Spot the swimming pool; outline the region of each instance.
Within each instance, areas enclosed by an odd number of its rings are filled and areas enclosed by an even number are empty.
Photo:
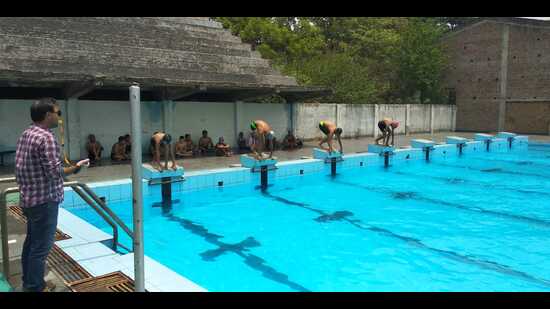
[[[158,204],[160,197],[151,195],[144,200],[144,253],[210,291],[550,291],[550,151],[550,147],[543,145],[530,145],[527,151],[492,153],[480,152],[446,159],[434,158],[428,163],[418,160],[404,161],[385,168],[378,166],[341,170],[335,178],[320,172],[279,179],[262,192],[249,183],[180,193],[174,196],[175,204],[163,207]],[[89,207],[72,207],[70,211],[108,233],[110,229]],[[108,204],[131,227],[132,207],[130,200]],[[129,239],[122,238],[124,244],[131,246]]]

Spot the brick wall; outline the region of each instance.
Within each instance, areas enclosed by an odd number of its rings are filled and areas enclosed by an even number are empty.
[[[548,27],[489,21],[484,21],[449,35],[443,42],[449,57],[449,66],[445,75],[445,85],[450,88],[455,88],[457,110],[456,129],[466,131],[498,131],[499,105],[502,100],[507,101],[504,127],[508,130],[526,133],[548,133],[548,116],[533,116],[538,113],[548,111],[543,102],[550,99],[550,22]],[[502,58],[503,32],[506,24],[509,28],[508,54],[506,70],[506,83],[504,91],[505,96],[501,99]],[[520,104],[520,102],[539,102],[536,104]],[[538,123],[530,123],[533,119],[537,119]]]

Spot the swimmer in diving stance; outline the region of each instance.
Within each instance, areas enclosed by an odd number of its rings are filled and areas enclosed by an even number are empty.
[[[319,121],[319,128],[326,136],[320,141],[319,146],[321,149],[326,150],[331,154],[334,150],[333,145],[333,138],[336,137],[338,141],[340,149],[339,148],[340,154],[343,154],[343,147],[341,141],[341,135],[343,131],[341,128],[337,128],[335,124],[329,121]],[[323,146],[324,142],[329,146],[327,147]]]

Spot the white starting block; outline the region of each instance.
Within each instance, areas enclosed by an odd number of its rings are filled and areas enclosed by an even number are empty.
[[[343,157],[339,151],[332,151],[329,155],[329,152],[325,150],[317,148],[314,148],[313,151],[313,157],[316,159],[328,160],[333,158],[340,159]]]
[[[412,138],[411,143],[412,148],[419,148],[423,149],[428,148],[433,148],[433,147],[435,144],[435,142],[430,140],[422,139],[413,139]]]
[[[493,135],[481,133],[476,133],[474,136],[474,140],[477,141],[482,141],[491,140],[495,137]]]
[[[244,154],[240,156],[240,161],[243,167],[250,168],[259,168],[263,166],[273,166],[277,163],[277,159],[276,157],[272,157],[271,159],[258,160],[255,158],[246,154]]]
[[[149,180],[160,179],[167,177],[175,177],[182,178],[184,173],[184,171],[183,167],[179,166],[178,166],[176,170],[174,170],[170,168],[166,169],[168,170],[159,171],[151,166],[151,164],[142,164],[142,178]],[[169,167],[170,167],[171,163],[169,163]]]
[[[502,138],[506,139],[511,138],[515,138],[517,135],[515,133],[505,132],[498,132],[497,135],[498,138]]]
[[[455,136],[447,136],[446,139],[446,143],[449,144],[465,144],[465,143],[470,141],[469,139],[461,137]]]
[[[395,149],[394,147],[390,146],[386,146],[374,144],[369,144],[368,147],[368,152],[371,153],[381,154],[388,153],[393,153]]]

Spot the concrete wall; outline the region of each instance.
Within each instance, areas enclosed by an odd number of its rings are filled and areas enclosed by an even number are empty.
[[[314,139],[323,136],[317,127],[320,120],[328,120],[335,121],[338,126],[342,128],[344,137],[367,136],[371,136],[379,133],[377,125],[378,120],[387,117],[399,120],[402,124],[398,127],[395,134],[430,132],[431,130],[436,131],[452,130],[455,113],[455,107],[451,105],[434,105],[434,111],[433,128],[431,128],[431,105],[416,105],[410,104],[408,114],[406,104],[389,104],[383,105],[361,104],[325,104],[303,103],[297,105],[295,111],[295,133],[298,137],[306,139]],[[407,132],[404,131],[407,126]]]
[[[408,132],[412,133],[413,132],[430,132],[430,105],[423,105],[411,104],[409,108],[410,108],[409,116],[410,118]]]
[[[175,106],[173,115],[174,123],[174,127],[172,131],[173,138],[177,138],[181,135],[187,133],[191,134],[193,140],[196,144],[202,133],[205,128],[215,144],[222,135],[227,143],[232,144],[235,142],[234,131],[234,104],[230,103],[204,102],[175,102]]]
[[[318,125],[320,120],[329,120],[336,121],[336,104],[327,104],[311,103],[309,104],[296,104],[295,109],[295,135],[300,138],[311,139],[321,135],[322,134],[319,130]]]
[[[264,119],[270,124],[276,133],[277,138],[282,139],[291,125],[291,117],[290,104],[272,104],[221,102],[142,102],[142,150],[147,154],[149,139],[153,132],[167,130],[175,139],[188,132],[196,143],[204,128],[216,143],[219,136],[224,136],[226,142],[232,145],[236,145],[236,134],[241,130],[247,135],[250,130],[249,125],[251,120]],[[410,105],[408,114],[406,105],[334,104],[295,103],[292,116],[294,123],[294,133],[301,139],[314,139],[322,136],[318,128],[319,120],[334,120],[344,131],[344,137],[371,136],[378,133],[377,120],[387,116],[400,120],[401,125],[395,132],[402,135],[408,125],[408,133],[430,132],[432,121],[434,131],[443,130],[451,130],[453,121],[453,105],[434,105],[434,118],[431,122],[431,105]],[[95,134],[105,149],[102,156],[109,157],[111,148],[120,135],[130,133],[130,107],[128,102],[116,101],[59,101],[66,124],[66,147],[72,160],[86,157],[85,146],[89,134]],[[0,100],[0,146],[15,146],[20,134],[31,123],[29,108],[32,100]],[[6,162],[13,163],[13,156],[8,156]]]

